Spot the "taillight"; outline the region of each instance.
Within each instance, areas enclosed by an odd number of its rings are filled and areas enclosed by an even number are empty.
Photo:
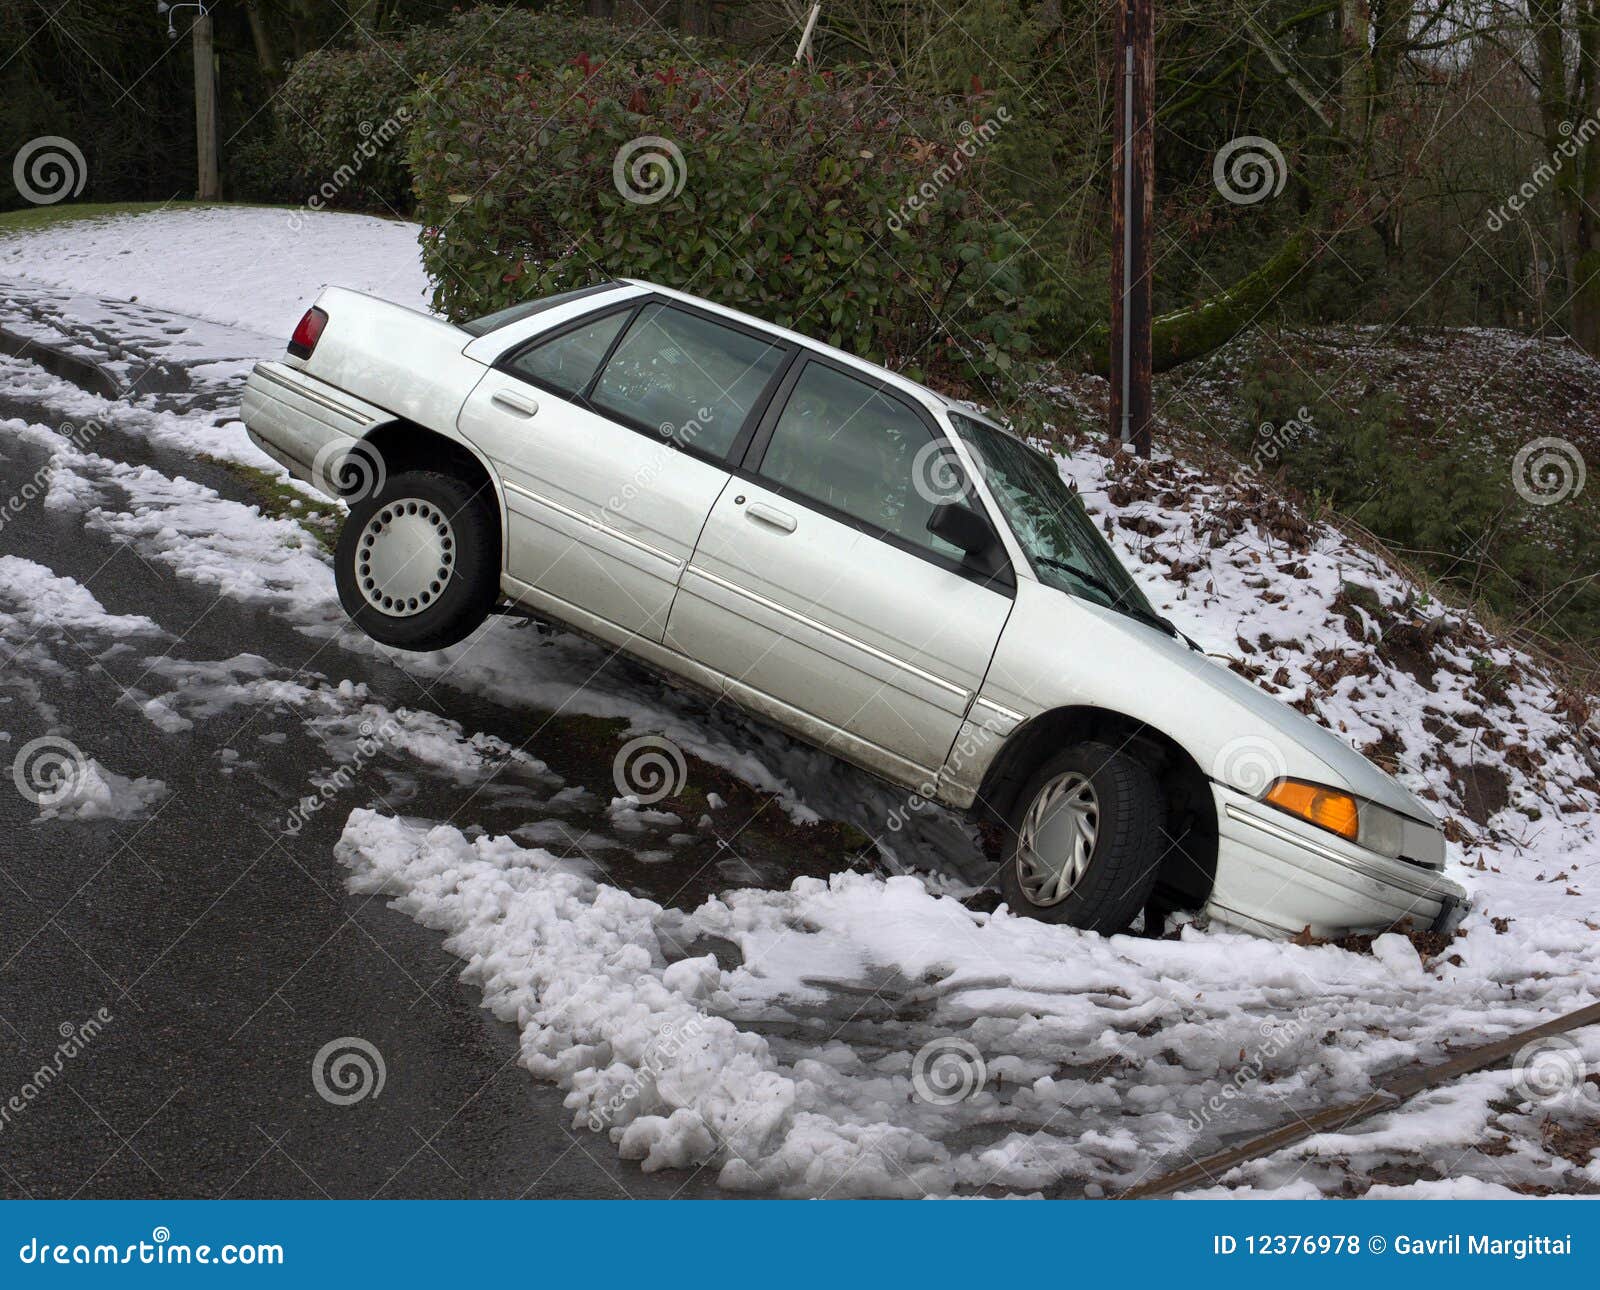
[[[293,333],[287,347],[290,354],[298,358],[307,359],[311,356],[328,321],[328,313],[317,307],[312,307],[302,316]]]

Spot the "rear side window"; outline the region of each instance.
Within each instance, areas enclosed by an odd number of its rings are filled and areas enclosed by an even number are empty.
[[[506,364],[507,371],[563,394],[574,397],[588,385],[608,350],[630,315],[627,308],[585,322],[549,340],[523,351]]]
[[[718,458],[726,454],[765,388],[787,356],[785,347],[692,313],[658,303],[645,305],[613,354],[589,395],[589,403],[598,411],[617,416]]]
[[[818,362],[809,362],[797,381],[773,430],[759,473],[771,482],[931,552],[959,561],[964,553],[928,532],[926,524],[935,506],[959,492],[959,481],[952,484],[945,474],[958,469],[943,442],[910,406],[873,386]]]
[[[613,282],[605,282],[521,303],[461,324],[461,329],[474,336],[480,336],[569,302],[614,289],[621,284]]]

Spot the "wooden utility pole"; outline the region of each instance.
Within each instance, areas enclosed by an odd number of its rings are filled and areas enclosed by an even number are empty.
[[[1116,0],[1116,104],[1114,132],[1112,214],[1113,240],[1112,271],[1110,431],[1114,439],[1131,445],[1141,457],[1150,454],[1152,407],[1151,378],[1152,365],[1151,224],[1153,211],[1153,0]]]
[[[192,29],[194,72],[197,164],[197,201],[217,201],[221,196],[219,171],[213,29],[210,12],[202,4]]]

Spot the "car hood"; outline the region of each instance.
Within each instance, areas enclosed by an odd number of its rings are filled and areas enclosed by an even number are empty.
[[[1288,775],[1341,788],[1437,828],[1437,820],[1422,801],[1337,736],[1217,662],[1149,624],[1039,584],[1019,581],[1017,602],[992,668],[984,693],[1007,693],[1032,711],[1044,689],[1052,703],[1109,706],[1166,733],[1186,749],[1207,775],[1242,792],[1257,796],[1277,776]],[[1027,672],[1050,672],[1052,680],[1039,687],[1022,685]],[[1030,641],[1019,649],[1009,643]]]

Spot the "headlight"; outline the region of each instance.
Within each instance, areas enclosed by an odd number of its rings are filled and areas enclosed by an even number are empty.
[[[1287,778],[1277,780],[1266,793],[1263,800],[1291,814],[1390,858],[1399,858],[1403,843],[1404,817],[1393,811],[1339,789]]]

